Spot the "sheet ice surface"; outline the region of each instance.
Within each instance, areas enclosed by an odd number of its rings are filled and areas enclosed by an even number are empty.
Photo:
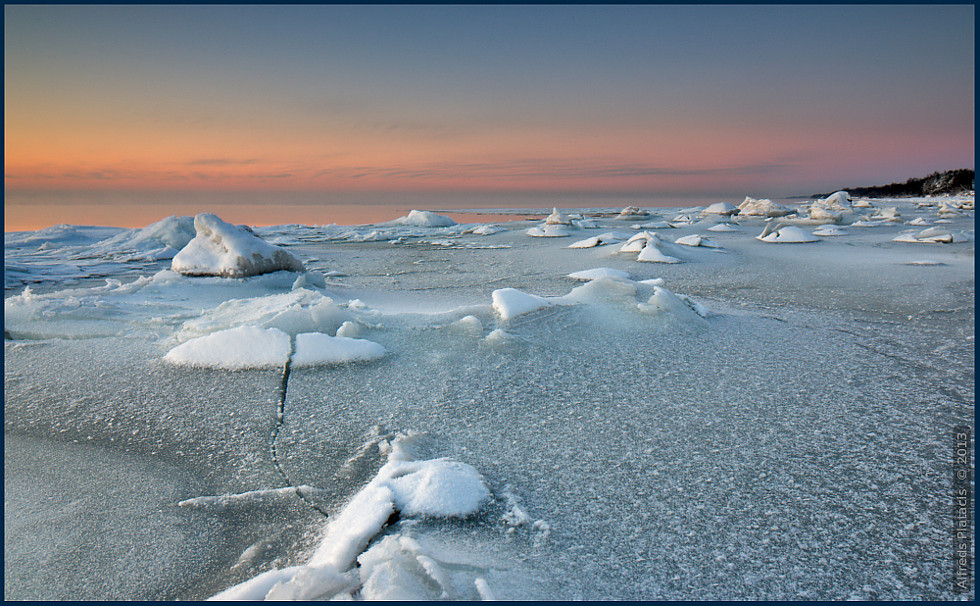
[[[117,551],[94,552],[83,570],[44,554],[64,543],[49,534],[30,547],[23,537],[6,541],[5,598],[85,597],[93,586],[107,596],[202,599],[258,578],[280,581],[308,565],[329,534],[320,510],[340,516],[379,475],[390,454],[380,445],[399,432],[425,432],[429,440],[413,461],[454,460],[478,472],[490,496],[466,518],[354,516],[370,536],[347,551],[361,566],[305,579],[335,596],[536,599],[949,599],[947,428],[972,418],[974,394],[973,242],[894,242],[917,217],[955,233],[972,233],[972,209],[941,210],[941,199],[876,202],[897,208],[903,223],[883,221],[807,246],[776,246],[756,240],[764,219],[739,217],[740,232],[711,232],[728,254],[641,237],[638,241],[683,249],[684,264],[649,264],[613,246],[567,249],[567,242],[527,237],[528,222],[503,223],[494,235],[464,234],[469,227],[383,227],[342,227],[279,226],[258,231],[309,262],[307,269],[329,275],[322,286],[297,286],[295,272],[237,279],[183,277],[165,270],[166,260],[104,263],[115,283],[88,272],[97,260],[68,257],[121,232],[83,238],[74,231],[17,237],[8,257],[27,268],[5,303],[5,426],[7,435],[49,440],[76,461],[88,445],[111,452],[112,473],[64,469],[74,486],[91,488],[66,527],[80,542],[111,526]],[[297,343],[304,332],[353,335],[382,345],[388,354],[367,364],[293,367],[283,393],[283,368],[230,370],[169,365],[162,358],[179,344],[243,326],[280,330]],[[5,511],[5,526],[25,528],[57,517],[50,500],[28,492],[29,467],[8,467],[4,489],[17,493],[17,508]],[[152,484],[170,505],[159,525],[133,525],[126,494]],[[536,312],[500,317],[492,293],[506,288],[549,303]],[[43,278],[47,262],[76,268],[85,275],[69,286]],[[219,507],[177,507],[177,503],[223,495],[252,495]],[[672,240],[701,232],[715,222],[690,213],[691,222],[671,230]],[[33,446],[8,439],[8,458],[31,461]],[[578,283],[566,276],[592,268],[623,271]],[[120,560],[120,548],[149,545],[153,556]],[[421,230],[454,240],[459,249],[431,244]],[[596,219],[603,229],[623,228],[621,219]],[[467,242],[508,248],[466,249]]]

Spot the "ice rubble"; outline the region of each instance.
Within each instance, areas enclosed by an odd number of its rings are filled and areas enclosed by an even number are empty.
[[[795,212],[768,199],[757,199],[747,196],[738,208],[738,216],[778,217],[791,214]]]
[[[400,588],[403,592],[411,588],[411,583],[390,583],[390,575],[404,575],[408,573],[400,559],[405,552],[396,545],[409,543],[413,564],[422,566],[431,581],[435,581],[447,594],[454,588],[443,582],[449,575],[411,539],[402,535],[388,535],[365,552],[370,541],[382,531],[390,517],[396,512],[405,517],[466,517],[475,513],[489,500],[490,494],[483,476],[472,466],[446,458],[417,461],[411,451],[413,436],[401,435],[390,443],[381,441],[380,447],[389,449],[387,461],[374,478],[355,495],[342,510],[327,523],[318,547],[306,564],[268,571],[214,595],[210,600],[257,600],[286,599],[303,600],[351,597],[356,591],[366,598],[388,596],[386,590]],[[397,597],[409,597],[403,593]]]
[[[901,242],[924,243],[945,243],[964,242],[969,240],[965,235],[953,233],[940,227],[931,227],[919,232],[905,232],[893,238],[893,241]]]
[[[646,211],[634,206],[627,206],[621,210],[615,219],[630,220],[641,219],[649,216],[649,212]]]
[[[430,211],[411,210],[407,216],[400,217],[383,225],[413,226],[418,227],[447,227],[456,225],[456,222],[446,216],[440,215]]]
[[[172,269],[181,274],[195,276],[217,276],[238,278],[283,270],[301,272],[306,271],[301,261],[283,249],[269,244],[260,238],[239,227],[232,225],[209,213],[201,213],[194,218],[195,236],[173,259]]]

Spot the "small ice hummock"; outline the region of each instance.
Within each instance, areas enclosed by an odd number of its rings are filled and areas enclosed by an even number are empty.
[[[806,243],[819,241],[819,238],[807,233],[798,227],[790,225],[777,225],[771,222],[766,227],[762,234],[756,237],[758,240],[771,243]]]
[[[331,335],[315,332],[313,333],[301,333],[296,336],[295,351],[291,359],[291,365],[295,367],[303,367],[325,365],[336,365],[362,361],[369,361],[383,357],[386,353],[385,347],[372,341]]]
[[[575,272],[567,275],[567,277],[577,280],[584,281],[589,281],[604,278],[612,279],[631,280],[630,275],[626,272],[604,267]]]
[[[646,243],[642,250],[638,253],[637,261],[642,262],[653,262],[674,264],[675,263],[681,263],[681,260],[666,254],[661,251],[656,242],[651,240]]]
[[[747,196],[739,206],[738,216],[778,217],[788,215],[795,212],[768,199],[757,199]]]
[[[492,296],[492,307],[501,319],[506,320],[553,305],[548,300],[537,295],[526,293],[514,288],[504,288],[493,291]]]
[[[189,340],[171,349],[164,357],[164,361],[174,365],[235,370],[284,366],[290,354],[290,339],[289,335],[275,328],[261,328],[253,326],[240,326]]]
[[[690,234],[690,235],[679,238],[674,241],[675,244],[686,245],[686,246],[697,247],[720,248],[720,245],[712,241],[697,234]]]
[[[710,205],[702,211],[702,215],[711,215],[730,216],[739,212],[738,207],[726,202],[719,202]]]
[[[457,223],[447,216],[440,215],[430,211],[421,211],[412,209],[408,215],[392,220],[389,224],[393,225],[423,227],[447,227],[455,225]]]
[[[558,211],[557,208],[553,208],[553,212],[546,218],[545,223],[547,225],[572,225],[572,220],[568,216]]]
[[[129,253],[132,258],[137,259],[141,258],[158,260],[172,258],[194,238],[196,234],[193,218],[188,216],[169,216],[136,231],[129,230],[93,245],[93,253],[114,255]]]
[[[724,232],[737,232],[741,230],[729,223],[719,223],[708,228],[707,227],[708,231],[723,233]]]
[[[242,228],[228,223],[209,213],[201,213],[194,218],[195,236],[172,260],[172,270],[185,275],[198,276],[245,277],[282,270],[298,272],[305,272],[302,262],[284,249],[272,245]]]
[[[902,222],[901,215],[898,211],[897,207],[888,207],[884,208],[877,209],[871,216],[870,219],[886,222]]]

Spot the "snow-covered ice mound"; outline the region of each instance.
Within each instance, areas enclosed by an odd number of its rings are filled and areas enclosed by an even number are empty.
[[[339,336],[335,337],[322,333],[303,333],[296,335],[295,352],[290,360],[293,367],[301,367],[322,365],[343,364],[360,361],[369,361],[383,357],[386,353],[385,348],[379,344],[368,340],[350,338]]]
[[[580,271],[568,274],[568,277],[576,280],[589,281],[604,278],[619,279],[630,280],[630,275],[626,272],[605,267]]]
[[[172,270],[185,275],[200,276],[243,277],[283,270],[299,272],[306,271],[301,261],[283,249],[269,244],[260,238],[239,227],[228,223],[207,212],[194,217],[195,236],[173,259]]]
[[[542,297],[524,292],[514,288],[504,288],[493,291],[492,296],[492,308],[501,319],[506,320],[550,306],[551,304],[548,300]]]
[[[471,233],[477,235],[484,235],[486,236],[495,234],[504,230],[496,225],[490,224],[482,224],[465,233]]]
[[[570,236],[572,233],[568,227],[564,225],[544,225],[530,228],[526,231],[527,235],[534,237],[561,237]]]
[[[419,583],[396,583],[407,575],[398,566],[399,549],[392,549],[391,540],[402,542],[399,535],[385,537],[369,550],[364,551],[373,538],[379,534],[393,513],[397,512],[404,517],[464,518],[477,512],[491,496],[483,476],[470,465],[449,459],[414,460],[410,453],[412,436],[400,436],[389,445],[386,441],[378,445],[390,448],[388,460],[373,479],[356,494],[343,509],[327,523],[318,547],[306,564],[268,571],[214,595],[212,600],[266,600],[281,599],[306,600],[350,597],[357,589],[368,596],[384,597],[386,588],[402,587],[398,597],[412,596],[411,588]],[[419,553],[413,560],[424,564],[430,581],[437,584],[448,575],[435,560]],[[426,596],[420,586],[414,597]],[[454,587],[446,586],[441,589],[452,591]]]
[[[738,216],[745,216],[774,217],[786,216],[795,212],[790,209],[773,202],[769,199],[757,199],[747,196],[743,202],[738,207]]]
[[[819,238],[807,233],[798,227],[789,225],[775,225],[771,222],[762,233],[755,238],[758,240],[771,243],[806,243],[819,241]]]
[[[838,211],[844,211],[849,209],[853,206],[850,201],[850,195],[845,191],[838,191],[823,199],[818,202],[823,206],[830,209]]]
[[[553,208],[553,212],[546,218],[545,223],[547,225],[572,225],[572,220],[568,216],[558,211],[557,208]]]
[[[386,224],[393,225],[423,227],[449,227],[457,224],[451,218],[428,211],[411,210],[407,216],[400,217]]]
[[[702,215],[711,215],[730,216],[739,212],[739,208],[731,204],[724,202],[719,202],[710,205],[702,211]]]
[[[265,329],[252,326],[241,326],[190,340],[170,350],[163,358],[166,362],[177,365],[218,368],[232,370],[284,366],[290,354],[290,338],[286,333],[274,328]]]

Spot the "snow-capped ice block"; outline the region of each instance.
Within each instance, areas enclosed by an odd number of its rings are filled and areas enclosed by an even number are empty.
[[[819,202],[826,207],[831,209],[840,211],[850,209],[852,206],[850,200],[850,195],[845,191],[839,191],[832,194]]]
[[[710,205],[702,211],[702,215],[713,215],[730,216],[739,212],[739,209],[733,205],[725,202],[719,202]]]
[[[793,211],[768,199],[757,199],[747,196],[743,202],[738,207],[738,216],[745,216],[776,217],[790,215]]]
[[[411,210],[408,215],[395,219],[389,223],[399,225],[421,227],[446,227],[456,225],[456,222],[447,216],[439,215],[430,211]]]
[[[339,336],[335,337],[322,333],[301,333],[296,336],[295,351],[291,359],[291,365],[295,367],[306,367],[310,366],[344,364],[353,362],[374,360],[383,357],[386,353],[385,348],[380,344],[364,339],[357,339]]]
[[[552,305],[549,301],[542,297],[524,292],[514,288],[506,288],[492,291],[492,307],[501,319],[507,320]]]
[[[567,277],[577,280],[584,281],[589,281],[604,278],[626,280],[631,279],[629,273],[622,271],[604,267],[576,272],[567,275]]]
[[[283,249],[269,244],[260,238],[237,226],[227,223],[211,213],[203,213],[194,217],[195,237],[173,258],[172,269],[180,274],[196,276],[247,277],[281,270],[304,272],[305,268],[300,260]]]
[[[819,241],[819,238],[807,233],[801,229],[795,226],[785,226],[787,225],[775,226],[770,223],[762,233],[755,238],[759,240],[770,243],[806,243]]]
[[[286,333],[274,328],[264,329],[253,326],[241,326],[190,340],[170,350],[163,358],[166,362],[177,365],[218,368],[230,370],[284,366],[290,354],[290,338]]]
[[[871,216],[871,220],[878,220],[886,222],[902,222],[901,215],[896,207],[887,207],[885,208],[881,208],[875,211]]]
[[[553,212],[547,217],[545,221],[546,225],[571,225],[572,221],[568,216],[558,211],[557,208],[553,208]]]
[[[545,226],[534,227],[530,228],[526,231],[527,235],[534,237],[562,237],[571,235],[569,228],[564,225],[543,225]]]
[[[649,262],[668,263],[672,264],[681,262],[679,259],[665,254],[660,250],[654,241],[649,241],[642,249],[637,257],[637,261],[644,262]]]

